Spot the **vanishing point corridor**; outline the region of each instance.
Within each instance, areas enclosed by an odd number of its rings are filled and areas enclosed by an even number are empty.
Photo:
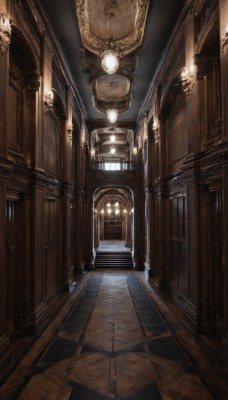
[[[194,400],[227,399],[228,395],[224,382],[211,362],[205,357],[191,337],[187,334],[182,325],[162,300],[151,287],[141,272],[114,270],[98,270],[84,275],[72,297],[64,308],[32,347],[2,389],[0,398],[27,400],[33,399],[90,400],[126,399],[133,400],[155,400],[188,399]]]

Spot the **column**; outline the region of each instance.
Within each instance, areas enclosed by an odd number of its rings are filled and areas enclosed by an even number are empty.
[[[222,94],[222,137],[224,142],[227,142],[228,138],[228,116],[227,112],[228,104],[228,4],[227,0],[219,0],[220,28],[221,70]],[[223,231],[223,259],[224,281],[224,327],[223,350],[222,352],[223,356],[223,362],[225,367],[228,368],[228,245],[227,247],[228,239],[228,214],[227,210],[228,198],[228,167],[224,165],[223,172],[223,217],[224,215],[223,224],[224,222]]]
[[[10,22],[10,18],[7,14],[6,5],[6,1],[1,1],[0,6],[0,72],[0,108],[1,112],[0,125],[0,133],[1,131],[0,140],[0,156],[7,158],[7,114],[8,98],[9,76],[9,51],[11,32]],[[4,26],[4,30],[1,30],[1,25]]]

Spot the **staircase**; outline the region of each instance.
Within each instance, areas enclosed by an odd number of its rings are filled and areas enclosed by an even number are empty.
[[[107,252],[97,251],[95,261],[95,269],[100,268],[110,269],[108,268],[116,269],[132,269],[133,265],[132,256],[130,252]]]

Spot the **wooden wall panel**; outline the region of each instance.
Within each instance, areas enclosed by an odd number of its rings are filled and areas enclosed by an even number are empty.
[[[171,257],[170,258],[170,272],[171,280],[170,282],[172,287],[179,290],[186,295],[187,293],[187,278],[186,255],[186,248],[185,217],[185,196],[178,196],[180,197],[175,197],[170,200],[171,227],[170,248]]]
[[[24,234],[23,232],[24,226],[22,223],[22,206],[20,200],[16,200],[8,199],[6,205],[7,232],[6,239],[7,237],[6,260],[6,276],[7,298],[8,299],[6,307],[7,323],[7,328],[10,338],[16,335],[18,319],[22,301],[23,291],[22,293],[23,285],[23,271],[20,270],[23,268],[23,238]]]
[[[177,98],[173,106],[167,121],[168,145],[168,164],[171,168],[172,165],[172,171],[176,170],[175,169],[175,164],[184,157],[187,153],[187,140],[186,117],[186,108],[185,97],[181,96]]]
[[[44,166],[45,170],[56,176],[58,176],[58,167],[59,145],[59,125],[58,121],[55,116],[54,117],[51,113],[47,113],[49,114],[44,115],[43,127],[44,133],[44,145],[43,149],[44,155]]]
[[[45,244],[45,294],[49,294],[58,284],[58,261],[59,263],[58,257],[59,243],[58,238],[59,240],[58,224],[59,220],[58,209],[58,200],[55,199],[45,198],[44,216],[45,226],[44,224]]]
[[[14,85],[11,81],[11,85],[9,87],[9,99],[11,107],[10,113],[10,117],[8,123],[9,133],[8,137],[9,143],[9,147],[19,152],[22,152],[23,144],[23,106],[24,100],[23,89],[18,82],[14,82]]]

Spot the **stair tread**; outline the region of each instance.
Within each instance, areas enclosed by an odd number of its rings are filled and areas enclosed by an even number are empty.
[[[98,251],[96,254],[95,263],[95,268],[120,268],[125,269],[123,268],[132,269],[133,265],[132,256],[130,252],[114,252],[116,253],[108,252],[102,252]]]

